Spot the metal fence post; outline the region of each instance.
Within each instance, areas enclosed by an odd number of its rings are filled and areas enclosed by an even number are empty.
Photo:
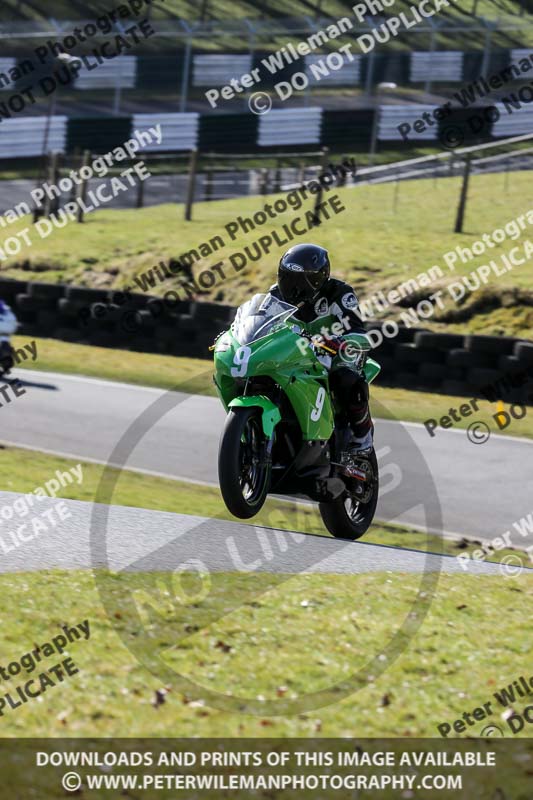
[[[397,178],[394,183],[393,202],[393,210],[395,214],[397,211],[399,195],[399,188],[400,182]]]
[[[185,212],[184,219],[189,222],[192,218],[192,211],[194,200],[195,185],[196,179],[197,161],[198,153],[197,149],[193,149],[190,154],[189,171],[189,176],[186,199]]]
[[[273,190],[275,193],[281,191],[281,185],[282,181],[281,172],[280,162],[278,158],[274,174],[274,185]]]
[[[187,37],[183,67],[181,90],[180,107],[180,112],[185,112],[187,106],[190,66],[192,51],[192,46],[190,33],[191,29],[187,24]],[[181,19],[181,24],[186,25],[186,23]]]
[[[119,68],[116,73],[115,88],[114,96],[113,115],[118,116],[120,112],[121,101],[122,85],[122,73],[120,69],[120,60],[119,62]]]
[[[77,200],[83,203],[86,199],[88,180],[83,178],[81,184],[78,184],[77,191]],[[82,166],[89,166],[91,159],[91,153],[88,149],[83,152]],[[84,217],[84,213],[80,204],[77,211],[77,222],[82,224]]]
[[[373,80],[374,70],[374,63],[375,57],[374,50],[371,50],[369,55],[367,59],[367,71],[365,83],[365,95],[370,97]]]
[[[459,203],[457,211],[456,221],[454,231],[456,233],[462,233],[466,208],[468,188],[471,165],[471,159],[469,155],[467,155],[465,161],[461,191]]]
[[[323,188],[322,183],[319,183],[319,189],[317,193],[313,214],[313,226],[317,226],[321,224],[321,221],[319,217],[320,205],[322,204],[323,192]],[[329,148],[325,146],[322,150],[321,161],[320,165],[321,169],[319,176],[324,173],[326,167],[327,167],[329,155]]]
[[[380,107],[379,103],[381,98],[379,91],[376,97],[377,103],[374,107],[373,113],[370,144],[369,153],[369,166],[372,166],[374,162],[377,149],[377,143],[379,134],[380,112]]]
[[[436,43],[435,24],[430,17],[429,21],[431,25],[430,46],[430,51],[431,55],[430,62],[430,68],[425,84],[424,89],[426,93],[430,93],[432,84],[431,77],[431,71],[433,62],[433,58],[435,54],[436,48]]]
[[[211,169],[209,169],[205,172],[204,185],[204,200],[209,202],[212,198],[213,190],[213,174]]]
[[[51,186],[56,186],[59,180],[59,154],[56,152],[51,152],[49,159],[47,180]],[[58,209],[59,203],[59,199],[56,197],[52,198],[47,195],[45,202],[44,214],[47,218]]]
[[[144,204],[144,194],[145,182],[139,178],[137,189],[137,193],[136,208],[142,208]]]
[[[250,55],[251,68],[253,68],[254,59],[257,43],[257,39],[256,39],[258,31],[252,20],[245,18],[242,21],[242,23],[248,31],[248,44]],[[248,100],[243,98],[244,107],[247,113],[249,110]]]
[[[486,28],[485,37],[483,57],[481,69],[481,74],[483,78],[486,78],[489,71],[491,49],[492,29],[489,23],[485,21]]]
[[[266,195],[268,192],[269,172],[268,168],[261,168],[261,180],[260,191],[261,195]]]

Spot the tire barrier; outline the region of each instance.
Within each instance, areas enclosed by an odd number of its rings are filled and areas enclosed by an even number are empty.
[[[131,137],[141,116],[145,118],[147,124],[163,122],[163,140],[160,146],[146,147],[143,152],[179,153],[197,149],[202,152],[233,153],[297,152],[306,146],[342,149],[352,152],[354,148],[368,148],[376,114],[379,115],[378,140],[385,145],[408,151],[414,141],[422,140],[448,150],[530,133],[533,109],[525,105],[525,99],[519,109],[511,113],[500,104],[493,106],[477,104],[467,109],[454,108],[444,120],[419,134],[413,133],[413,126],[423,112],[432,112],[436,106],[409,104],[382,105],[376,110],[363,108],[348,110],[325,109],[317,106],[310,109],[278,108],[266,114],[174,112],[114,117],[53,117],[51,125],[54,137],[49,146],[50,151],[70,155],[89,149],[94,155],[108,153]],[[5,120],[0,130],[0,160],[8,160],[41,157],[46,116],[35,116],[26,136],[27,119]],[[313,114],[309,125],[305,122],[308,111]],[[295,115],[299,115],[299,125],[295,121]]]
[[[19,320],[21,335],[54,338],[69,342],[136,351],[207,359],[211,357],[208,348],[218,334],[229,326],[236,312],[233,306],[188,300],[167,304],[159,297],[141,293],[127,293],[114,289],[101,289],[0,278],[0,297],[10,305]],[[386,386],[464,396],[493,398],[512,403],[525,403],[533,385],[533,342],[518,338],[468,334],[438,333],[417,328],[400,327],[394,339],[383,336],[382,342],[372,353],[382,367],[379,382]],[[377,321],[370,326],[379,330],[382,325]]]

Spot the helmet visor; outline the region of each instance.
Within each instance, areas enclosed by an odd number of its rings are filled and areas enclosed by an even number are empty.
[[[325,277],[322,271],[304,271],[300,266],[297,270],[298,265],[280,266],[278,278],[278,284],[281,295],[285,301],[296,305],[300,303],[312,300],[318,293],[324,282]]]

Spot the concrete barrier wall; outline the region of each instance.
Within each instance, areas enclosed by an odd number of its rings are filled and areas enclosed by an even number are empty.
[[[84,344],[137,351],[211,359],[208,348],[218,334],[229,327],[235,313],[234,306],[172,299],[167,292],[167,301],[150,295],[17,280],[0,279],[0,297],[12,307],[22,325],[18,333],[27,336],[46,337]],[[533,381],[533,342],[518,338],[440,333],[420,329],[401,327],[395,338],[384,338],[371,354],[383,366],[378,382],[387,386],[462,396],[488,396],[514,403],[525,403]],[[372,323],[372,329],[380,329],[379,323]]]

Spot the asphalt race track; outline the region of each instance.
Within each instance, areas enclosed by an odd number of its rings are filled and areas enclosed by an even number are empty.
[[[442,556],[360,542],[350,542],[309,534],[300,534],[224,521],[121,506],[110,506],[108,520],[105,514],[106,507],[101,506],[96,510],[104,513],[91,521],[93,503],[49,498],[35,499],[35,511],[48,527],[35,539],[37,546],[16,546],[0,531],[0,537],[4,542],[0,571],[9,573],[50,568],[73,569],[107,567],[114,572],[184,570],[212,572],[222,571],[241,572],[264,571],[288,574],[323,572],[330,573],[361,573],[379,571],[418,573],[441,570],[447,573],[462,573],[464,569],[454,556]],[[468,574],[500,574],[500,564],[471,561],[468,566]],[[21,495],[0,491],[0,505],[11,505]],[[67,506],[70,516],[60,522],[59,503]],[[91,522],[95,532],[91,541]]]
[[[188,395],[88,378],[19,369],[12,374],[23,382],[26,394],[1,408],[0,441],[77,458],[117,463],[122,459],[127,467],[171,477],[216,484],[217,478],[217,448],[225,413],[217,398]],[[533,511],[531,484],[533,444],[527,440],[493,435],[484,445],[477,445],[469,441],[465,431],[439,430],[435,438],[430,438],[423,426],[378,419],[376,426],[376,446],[382,470],[382,493],[376,517],[381,520],[402,523],[481,539],[491,539],[510,530],[513,543],[523,548],[524,540],[511,524]],[[112,452],[135,419],[147,428],[135,446],[132,432],[122,441],[119,454]],[[442,524],[439,518],[438,506],[442,511]]]

